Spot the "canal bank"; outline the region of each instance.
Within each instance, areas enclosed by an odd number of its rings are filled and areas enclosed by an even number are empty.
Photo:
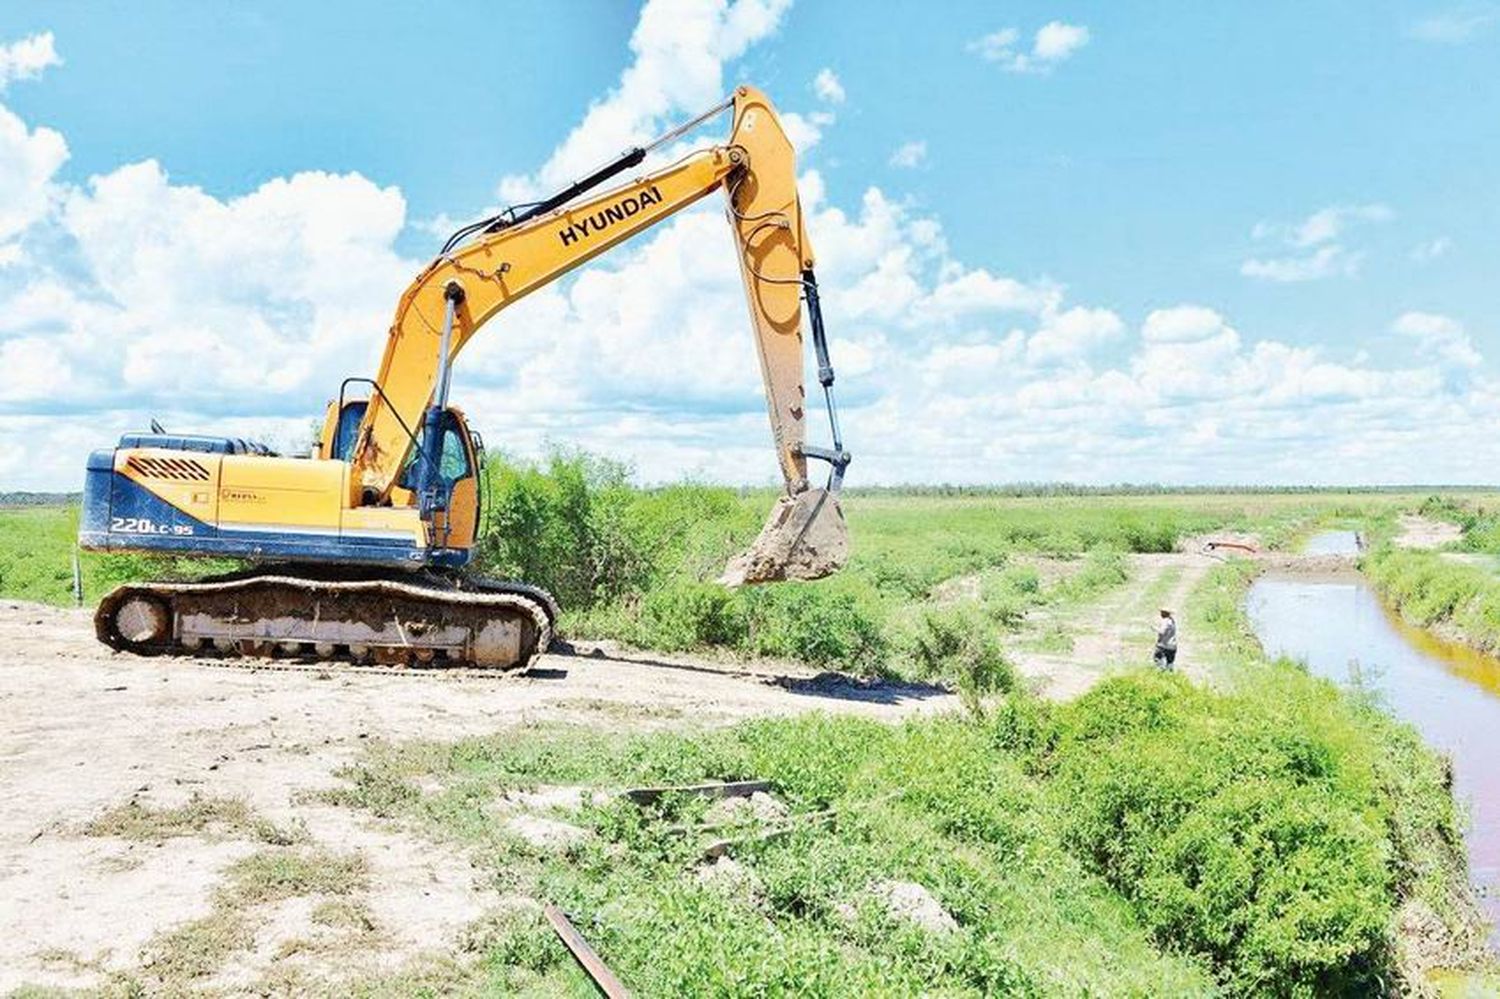
[[[1313,573],[1271,569],[1252,583],[1245,605],[1251,628],[1269,657],[1284,656],[1303,662],[1312,673],[1340,684],[1368,690],[1396,717],[1414,726],[1428,743],[1452,760],[1455,796],[1469,816],[1465,838],[1472,882],[1490,925],[1490,948],[1500,949],[1500,862],[1500,745],[1500,661],[1409,626],[1383,604],[1373,587],[1353,569]],[[1332,532],[1314,539],[1309,550],[1321,554],[1357,552],[1353,532]]]

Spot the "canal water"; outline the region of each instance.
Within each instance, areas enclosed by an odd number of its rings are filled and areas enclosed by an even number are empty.
[[[1246,606],[1254,630],[1269,655],[1283,655],[1305,662],[1312,672],[1340,683],[1360,682],[1377,691],[1392,713],[1415,726],[1429,744],[1452,756],[1456,795],[1470,816],[1466,838],[1472,876],[1493,926],[1500,922],[1500,661],[1408,625],[1386,608],[1364,578],[1351,571],[1317,576],[1267,573],[1252,585]],[[1356,541],[1349,531],[1346,538],[1317,538],[1320,554],[1351,551]],[[1492,947],[1500,943],[1500,933],[1491,936]]]

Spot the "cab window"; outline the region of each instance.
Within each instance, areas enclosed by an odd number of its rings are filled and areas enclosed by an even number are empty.
[[[445,483],[451,484],[469,476],[471,472],[468,454],[462,434],[451,418],[445,423],[442,439],[442,448],[439,461],[439,474]]]
[[[350,460],[357,432],[367,409],[367,401],[357,400],[346,403],[339,414],[335,432],[332,453],[333,457],[345,461]]]
[[[442,425],[441,448],[438,458],[439,479],[450,488],[455,483],[470,476],[473,472],[463,434],[456,419],[450,414],[446,414]],[[403,488],[414,490],[420,485],[418,481],[420,452],[425,449],[425,427],[417,433],[418,448],[413,448],[407,460],[400,482]]]

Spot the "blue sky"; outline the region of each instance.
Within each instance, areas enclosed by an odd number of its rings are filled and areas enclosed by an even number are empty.
[[[762,86],[802,127],[804,189],[826,278],[858,481],[1430,482],[1488,480],[1500,397],[1491,360],[1500,321],[1492,288],[1500,263],[1500,4],[870,4],[658,0],[643,10],[621,3],[447,4],[438,18],[411,7],[285,4],[5,5],[0,23],[0,368],[0,487],[74,488],[86,449],[156,413],[173,424],[261,433],[292,445],[341,377],[369,370],[399,290],[440,240],[437,229],[555,180],[690,114],[741,79]],[[634,460],[642,477],[767,481],[775,474],[756,396],[757,380],[716,209],[703,208],[503,316],[459,366],[454,393],[492,440],[523,454],[567,440]]]

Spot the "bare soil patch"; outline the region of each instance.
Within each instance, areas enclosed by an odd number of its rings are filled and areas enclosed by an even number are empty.
[[[1404,513],[1399,519],[1399,530],[1394,542],[1398,547],[1418,549],[1426,549],[1442,547],[1462,540],[1462,529],[1454,523]]]
[[[0,994],[23,985],[98,988],[113,973],[140,974],[151,953],[175,933],[212,949],[216,914],[231,866],[267,849],[354,854],[365,872],[359,887],[334,897],[314,884],[272,901],[246,903],[237,910],[249,941],[220,956],[195,984],[241,993],[279,982],[293,991],[459,956],[465,929],[503,901],[464,860],[315,797],[371,740],[454,739],[534,722],[562,721],[616,725],[719,724],[754,715],[823,710],[888,718],[956,707],[956,699],[929,688],[857,682],[768,667],[750,676],[694,659],[548,655],[527,675],[464,678],[246,669],[215,661],[148,659],[113,653],[95,642],[89,614],[29,604],[0,603],[0,745],[0,847]],[[198,800],[243,803],[244,813],[225,805],[198,826],[192,810],[176,813],[165,828],[149,827],[152,811],[186,806]],[[267,846],[268,828],[296,831],[295,846]],[[120,810],[133,800],[141,814]],[[379,946],[343,946],[378,939]]]

